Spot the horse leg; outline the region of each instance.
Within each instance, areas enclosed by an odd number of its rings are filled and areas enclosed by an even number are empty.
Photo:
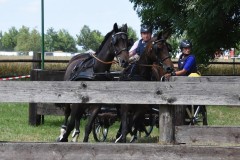
[[[128,121],[127,123],[128,115],[128,106],[127,104],[123,104],[121,107],[121,133],[120,137],[117,138],[115,142],[115,143],[120,142],[126,143],[126,138],[128,131]]]
[[[80,122],[81,116],[77,116],[75,119],[75,128],[72,134],[72,139],[73,137],[72,142],[78,142],[78,138],[80,133]]]
[[[73,106],[73,110],[76,112],[75,117],[75,128],[73,133],[72,134],[72,142],[77,142],[78,140],[78,139],[80,132],[80,121],[85,111],[86,107],[86,105],[81,106],[81,104],[76,104]]]
[[[120,125],[116,135],[116,139],[118,139],[121,135],[122,124],[120,122]],[[115,105],[117,113],[117,117],[121,118],[120,107],[122,106],[116,105]]]
[[[63,104],[64,106],[64,113],[65,119],[64,117],[64,122],[61,127],[60,131],[60,135],[57,140],[59,143],[63,137],[63,136],[66,132],[68,121],[68,119],[70,115],[71,111],[70,104]]]
[[[121,122],[120,125],[116,135],[116,142],[118,138],[122,138],[119,136],[121,136],[122,124]]]
[[[143,132],[147,132],[145,126],[144,122],[145,118],[145,114],[147,110],[147,109],[148,108],[143,105],[139,105],[135,107],[134,108],[134,112],[135,110],[133,117],[133,123],[132,121],[134,128],[134,130],[132,132],[132,137],[130,141],[131,143],[137,140],[138,136],[137,135],[138,130],[140,132],[145,131]]]
[[[82,115],[81,110],[82,112],[82,108],[78,105],[80,104],[72,104],[71,113],[70,121],[68,122],[67,126],[66,131],[63,135],[63,138],[59,141],[62,142],[66,142],[68,141],[68,137],[71,132],[74,128],[75,124],[75,120],[78,119],[80,119]]]
[[[101,107],[100,105],[98,106],[93,106],[92,108],[90,118],[89,116],[88,121],[85,127],[85,133],[83,142],[88,142],[89,136],[91,132],[93,123],[94,123],[94,121],[96,118],[99,112],[100,112]]]

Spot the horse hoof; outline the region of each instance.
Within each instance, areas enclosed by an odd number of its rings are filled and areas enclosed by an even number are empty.
[[[130,138],[130,143],[132,143],[136,141],[137,140],[137,136],[132,136],[131,140]]]
[[[60,142],[60,138],[59,136],[56,140],[56,142]]]
[[[122,136],[121,134],[115,141],[115,143],[123,142],[121,140]]]
[[[58,137],[56,141],[59,142],[68,142],[68,139],[64,138],[62,138]]]

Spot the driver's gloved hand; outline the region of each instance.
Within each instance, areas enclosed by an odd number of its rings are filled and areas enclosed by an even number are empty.
[[[132,63],[138,61],[140,58],[141,57],[137,54],[135,54],[135,55],[129,58],[129,63]]]

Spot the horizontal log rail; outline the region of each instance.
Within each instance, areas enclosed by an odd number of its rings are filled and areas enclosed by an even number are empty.
[[[35,159],[39,160],[46,159],[94,159],[98,160],[109,159],[133,160],[138,159],[146,159],[157,160],[162,159],[166,160],[181,159],[187,160],[218,159],[226,159],[230,160],[239,159],[236,157],[240,157],[239,147],[233,147],[199,146],[166,145],[152,144],[121,144],[99,143],[92,144],[90,143],[0,143],[0,151],[1,149],[0,159],[4,160],[7,159]]]
[[[5,81],[0,83],[0,102],[19,102],[42,103],[97,103],[120,104],[157,104],[180,105],[185,105],[189,104],[196,105],[225,105],[240,106],[240,82],[234,82],[240,78],[236,77],[232,79],[233,82],[211,82],[211,80],[206,77],[204,82],[204,78],[195,78],[195,82],[181,82],[177,81],[171,82],[119,82],[113,81],[109,82],[105,81],[35,81]]]

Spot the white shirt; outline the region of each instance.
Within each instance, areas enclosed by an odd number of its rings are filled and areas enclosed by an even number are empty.
[[[129,57],[131,57],[135,55],[136,54],[136,50],[138,46],[140,40],[137,40],[133,45],[129,51]]]

